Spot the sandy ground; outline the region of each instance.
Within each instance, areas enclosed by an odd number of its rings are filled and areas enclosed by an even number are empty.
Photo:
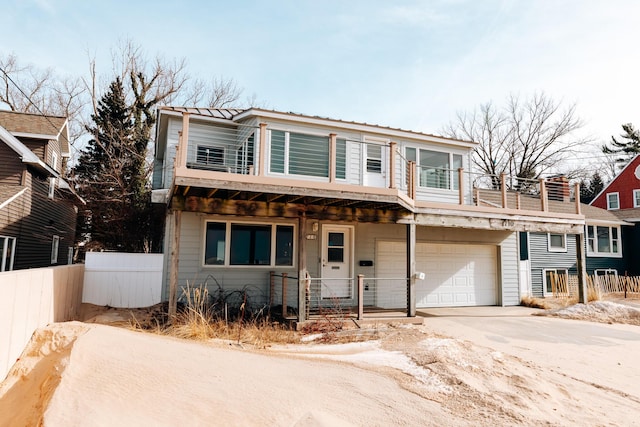
[[[38,331],[21,357],[0,387],[0,426],[44,425],[53,426],[275,425],[280,426],[417,425],[451,426],[546,425],[630,426],[639,424],[640,401],[632,395],[613,388],[585,382],[506,352],[437,334],[428,326],[379,326],[378,339],[359,343],[275,345],[265,350],[215,341],[205,342],[186,341],[96,323],[127,324],[128,313],[119,310],[89,307],[90,323],[71,322],[51,325]],[[597,309],[604,313],[623,309],[605,305]]]

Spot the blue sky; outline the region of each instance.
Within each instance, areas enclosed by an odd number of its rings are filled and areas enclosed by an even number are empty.
[[[206,79],[216,76],[235,79],[247,96],[254,94],[263,106],[275,109],[391,126],[437,134],[458,113],[491,100],[499,104],[511,93],[527,96],[539,90],[566,104],[577,103],[577,114],[587,123],[583,131],[601,143],[620,133],[622,123],[633,122],[640,127],[638,108],[640,58],[638,54],[640,2],[632,0],[511,1],[485,0],[383,1],[370,0],[260,1],[137,1],[5,0],[2,10],[3,23],[0,27],[0,54],[15,53],[21,62],[54,69],[59,74],[87,75],[89,55],[96,55],[99,70],[106,74],[110,67],[110,49],[126,37],[141,45],[151,56],[161,52],[167,59],[186,57],[190,74]]]

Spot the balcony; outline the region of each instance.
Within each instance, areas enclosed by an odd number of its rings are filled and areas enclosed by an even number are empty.
[[[371,209],[432,215],[435,219],[443,214],[471,218],[483,217],[506,220],[525,217],[536,217],[540,221],[563,221],[576,225],[585,223],[578,202],[574,202],[578,189],[561,180],[529,180],[505,176],[494,176],[473,173],[463,169],[463,155],[405,148],[402,154],[395,142],[359,141],[340,138],[335,134],[321,135],[307,135],[269,127],[265,124],[254,126],[235,124],[203,127],[191,124],[186,113],[175,158],[174,191],[179,197],[196,196],[201,198],[246,201]]]

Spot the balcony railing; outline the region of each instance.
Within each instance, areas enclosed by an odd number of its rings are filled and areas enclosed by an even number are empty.
[[[311,181],[350,185],[350,189],[361,187],[363,193],[371,192],[371,188],[394,190],[417,205],[427,203],[475,206],[488,210],[497,209],[546,211],[570,214],[579,214],[579,189],[561,178],[532,180],[504,175],[479,174],[446,165],[419,165],[403,156],[394,143],[375,143],[342,139],[333,134],[326,136],[303,135],[267,128],[266,124],[255,126],[240,125],[215,127],[204,132],[196,126],[189,128],[188,114],[184,115],[179,147],[176,157],[176,166],[190,169],[265,177],[288,178],[298,181]]]

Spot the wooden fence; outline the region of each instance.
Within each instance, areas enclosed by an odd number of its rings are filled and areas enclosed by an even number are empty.
[[[589,275],[587,278],[587,291],[589,300],[599,299],[599,296],[606,294],[624,294],[625,297],[628,296],[640,297],[640,277],[636,276],[621,276],[611,275],[603,276]],[[578,276],[551,273],[551,284],[553,296],[557,298],[574,298],[578,296]]]

